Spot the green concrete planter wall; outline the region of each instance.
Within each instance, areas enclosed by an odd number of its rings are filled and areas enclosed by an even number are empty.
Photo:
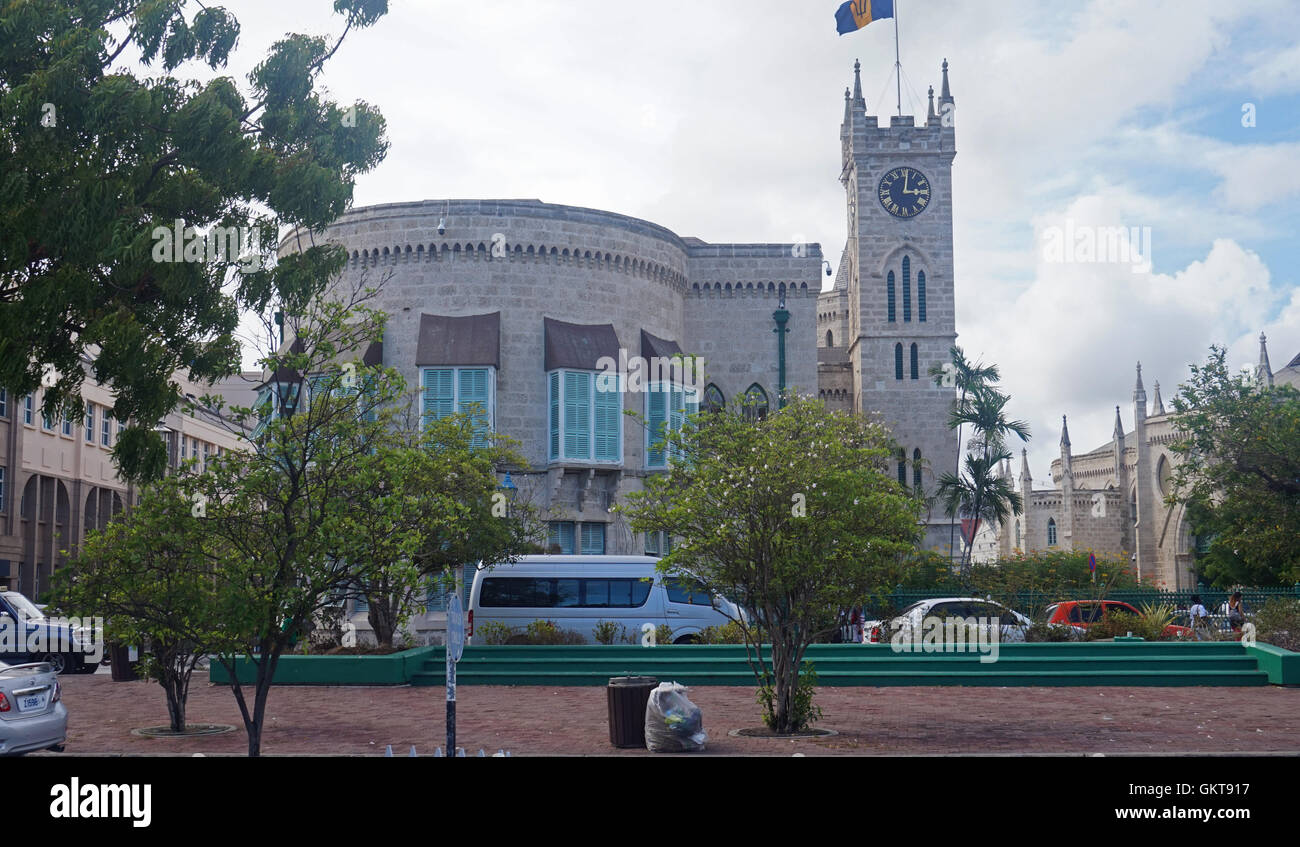
[[[438,661],[444,661],[442,647],[420,647],[384,655],[345,655],[311,656],[286,654],[281,656],[277,664],[274,683],[278,685],[405,685],[436,651]],[[255,678],[255,665],[242,655],[235,664],[240,684],[251,684]],[[213,660],[209,668],[210,682],[218,684],[229,684],[230,678],[225,666]]]
[[[1255,657],[1261,670],[1268,674],[1270,683],[1278,685],[1300,686],[1300,653],[1291,652],[1268,644],[1256,644],[1246,647],[1247,651]]]

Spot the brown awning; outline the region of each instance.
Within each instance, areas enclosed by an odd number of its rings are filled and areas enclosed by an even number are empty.
[[[544,317],[545,343],[545,371],[563,368],[598,370],[597,361],[606,355],[618,363],[620,346],[613,324],[587,325],[572,324]]]
[[[648,361],[654,358],[661,358],[666,359],[682,353],[678,342],[661,339],[641,329],[641,356]]]
[[[500,311],[488,314],[455,317],[425,314],[421,317],[415,364],[421,366],[491,365],[500,368]]]

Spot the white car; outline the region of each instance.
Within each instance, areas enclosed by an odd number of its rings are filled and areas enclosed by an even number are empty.
[[[992,600],[974,597],[947,597],[926,600],[915,603],[905,609],[897,616],[869,629],[868,642],[889,642],[895,631],[902,631],[902,638],[912,641],[914,629],[923,629],[925,618],[947,618],[952,617],[997,620],[1000,632],[1000,640],[1004,642],[1023,642],[1027,631],[1033,623],[1029,618]]]
[[[61,689],[56,674],[50,664],[44,662],[12,665],[0,662],[0,755],[16,755],[46,749],[61,751],[66,738],[68,713],[61,699]]]

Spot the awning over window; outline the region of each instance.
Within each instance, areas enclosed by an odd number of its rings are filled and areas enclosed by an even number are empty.
[[[456,317],[422,314],[415,362],[416,366],[441,366],[488,365],[500,368],[500,311],[488,314]]]
[[[619,359],[619,342],[613,325],[586,325],[572,324],[544,317],[545,343],[545,371],[566,368],[597,371],[597,361],[603,357],[609,356],[617,363]]]
[[[682,353],[678,342],[661,339],[641,329],[641,356],[648,361],[653,358],[661,358],[666,359]]]

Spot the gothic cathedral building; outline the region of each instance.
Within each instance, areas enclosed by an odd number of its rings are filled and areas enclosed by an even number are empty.
[[[819,393],[830,407],[878,417],[892,432],[900,447],[894,463],[900,483],[917,488],[932,501],[937,477],[956,470],[959,446],[956,433],[947,426],[954,391],[930,375],[931,368],[943,368],[956,341],[954,294],[952,170],[955,154],[954,99],[950,91],[946,59],[937,107],[932,87],[926,123],[918,127],[912,115],[870,116],[862,94],[859,65],[855,62],[853,90],[845,92],[840,181],[845,187],[848,236],[834,287],[818,296]],[[924,547],[944,551],[960,541],[940,507],[933,506],[928,516]]]

